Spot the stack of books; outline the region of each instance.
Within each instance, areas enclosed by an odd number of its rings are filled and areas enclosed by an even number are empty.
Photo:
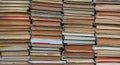
[[[30,24],[29,15],[27,11],[29,8],[29,0],[17,0],[19,1],[15,0],[0,0],[0,50],[2,58],[1,56],[0,61],[0,65],[28,65],[28,62],[27,62],[29,58],[28,56],[29,54],[28,50],[29,48],[29,38],[30,40],[29,30]]]
[[[92,48],[94,46],[90,45],[84,45],[80,44],[82,45],[78,44],[80,45],[76,44],[72,44],[68,45],[65,45],[65,51],[63,53],[63,60],[66,60],[67,62],[68,63],[64,65],[94,65],[94,60],[91,58],[94,58],[94,54]]]
[[[93,1],[91,0],[64,0],[63,11],[64,11],[63,22],[62,22],[64,27],[64,31],[62,33],[64,36],[65,52],[64,50],[63,56],[63,60],[66,60],[68,62],[67,65],[94,65],[94,59],[93,61],[94,56],[94,52],[92,51],[92,47],[95,43],[95,37],[94,35],[95,33],[93,25],[94,21],[94,8]],[[89,47],[87,50],[83,50],[88,47]],[[68,51],[69,50],[71,51]]]
[[[60,48],[63,47],[62,40],[62,30],[61,26],[62,12],[62,4],[63,4],[62,0],[51,0],[53,1],[47,0],[32,0],[31,5],[30,3],[31,8],[30,6],[31,15],[32,23],[31,29],[32,31],[31,38],[31,42],[30,59],[30,63],[33,65],[41,64],[42,65],[45,61],[45,65],[46,64],[52,63],[53,64],[52,65],[56,64],[55,65],[58,63],[53,63],[54,62],[52,61],[56,62],[61,63],[61,52]]]
[[[120,21],[119,23],[120,19],[120,0],[95,0],[96,6],[96,21],[95,19],[96,27],[96,32],[97,42],[97,46],[95,48],[96,53],[97,51],[96,57],[97,55],[96,62],[97,60],[97,65],[120,65],[120,52],[119,54],[120,50]]]

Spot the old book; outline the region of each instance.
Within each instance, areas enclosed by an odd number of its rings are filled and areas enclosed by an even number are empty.
[[[7,26],[12,25],[19,25],[17,26],[22,25],[30,25],[30,22],[26,20],[25,21],[15,20],[8,20],[10,21],[6,20],[0,20],[1,24],[0,22],[0,25],[9,25]]]
[[[58,22],[59,21],[60,22],[62,20],[58,19],[50,18],[46,18],[42,17],[44,18],[40,17],[33,16],[30,18],[34,20],[32,21],[36,20],[43,21],[54,21]]]
[[[92,2],[92,0],[65,0],[65,2],[78,2],[76,3],[83,2]]]
[[[115,63],[120,62],[120,57],[97,57],[96,61],[99,62],[117,62]]]
[[[67,35],[78,36],[85,36],[94,37],[94,34],[88,33],[79,33],[67,32],[62,32],[63,35]]]
[[[46,26],[60,26],[60,22],[56,22],[46,21],[33,21],[33,25]]]
[[[35,39],[39,38],[37,39],[43,39],[41,38],[46,39],[60,39],[61,40],[63,38],[56,36],[48,36],[40,35],[42,36],[32,35],[32,38],[37,38]]]
[[[94,65],[94,63],[67,63],[64,65]]]
[[[41,39],[36,38],[32,38],[31,41],[33,43],[45,43],[58,44],[62,44],[62,40],[61,40],[57,39],[59,40],[55,39],[43,39],[39,38]]]
[[[42,30],[55,31],[62,31],[61,27],[57,26],[58,27],[51,25],[53,26],[42,26],[34,25],[36,26],[32,26],[32,30]],[[45,25],[46,25],[46,24],[45,23]]]
[[[29,3],[29,1],[27,0],[17,1],[13,0],[9,1],[11,0],[0,0],[1,2],[0,3]]]
[[[29,5],[34,6],[41,6],[52,7],[61,8],[63,6],[60,4],[54,4],[48,3],[50,2],[43,4],[45,3],[38,2],[40,3],[34,2],[36,3],[33,2]]]
[[[9,7],[16,6],[20,7],[18,6],[22,7],[20,6],[27,7],[30,5],[26,3],[16,3],[18,4],[14,3],[1,3],[0,6]]]
[[[62,1],[63,0],[55,0],[51,1],[47,0],[40,0],[42,1],[37,0],[33,0],[33,2],[39,2],[46,3],[50,3],[55,4],[53,3],[58,4],[63,4]]]
[[[97,3],[112,3],[110,4],[114,3],[115,3],[115,4],[120,2],[119,0],[94,0],[96,4]]]
[[[46,47],[59,48],[63,46],[62,44],[52,44],[40,43],[32,43],[32,46],[37,46]]]
[[[42,64],[51,65],[62,65],[66,63],[66,61],[49,61],[45,60],[47,61],[28,61],[34,65],[44,65]]]
[[[26,25],[1,25],[0,27],[1,29],[0,30],[8,30],[6,31],[13,30],[24,30],[22,31],[26,30],[27,31],[28,30],[30,26]]]
[[[21,47],[26,46],[24,47],[31,45],[27,42],[22,42],[24,43],[20,42],[17,42],[17,45],[16,42],[14,42],[10,43],[12,42],[7,43],[9,42],[4,43],[6,42],[1,42],[0,45],[0,47],[10,47],[14,46],[12,47],[19,46]],[[5,41],[6,41],[6,40],[5,39]]]
[[[82,33],[94,33],[94,29],[92,28],[64,28],[65,30],[65,32],[69,32]]]
[[[0,43],[15,43],[13,42],[17,43],[20,42],[21,43],[25,43],[30,41],[27,39],[3,39],[5,40],[1,39],[0,38]]]
[[[15,13],[0,13],[0,16],[24,16],[22,17],[26,16],[29,16],[28,13],[19,13],[13,12]]]
[[[30,35],[0,35],[0,39],[29,39],[30,37]]]
[[[104,46],[102,45],[107,46],[107,45],[110,46],[120,46],[119,41],[120,43],[120,40],[115,38],[98,38],[97,44],[98,43],[97,45],[101,45]],[[106,42],[106,40],[107,40],[107,41]],[[117,42],[117,43],[116,44],[116,42]]]
[[[95,40],[95,37],[89,37],[85,36],[87,37],[77,36],[72,36],[68,35],[70,36],[66,35],[65,34],[64,39],[69,40]]]
[[[92,45],[80,45],[76,44],[72,44],[70,45],[66,45],[65,48],[66,51],[79,52],[92,52]]]
[[[64,43],[71,44],[95,44],[95,41],[90,41],[78,40],[64,40]]]
[[[107,62],[105,63],[96,63],[96,65],[114,65],[112,64],[116,65],[119,65],[120,63],[114,63],[110,62],[112,63]]]
[[[101,4],[97,4],[95,8],[96,8],[97,11],[113,11],[118,12],[119,8],[120,9],[119,5],[113,5]]]
[[[5,51],[1,52],[1,55],[4,56],[27,56],[28,55],[28,51],[27,50],[25,51]]]
[[[120,26],[118,25],[99,25],[98,23],[97,28],[98,29],[102,29],[115,30],[120,30]]]
[[[46,56],[32,56],[31,54],[30,58],[33,60],[60,60],[60,57],[58,56],[48,56],[50,55]]]
[[[57,31],[53,31],[41,30],[37,30],[39,31],[34,31],[33,30],[32,35],[40,35],[43,36],[41,35],[48,36],[62,36],[61,32]]]
[[[92,52],[74,52],[64,51],[64,54],[62,55],[67,56],[84,56],[89,57],[89,56],[93,57],[94,55],[94,53]]]

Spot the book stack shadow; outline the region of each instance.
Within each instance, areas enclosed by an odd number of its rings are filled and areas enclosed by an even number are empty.
[[[64,36],[64,49],[65,47],[63,54],[62,59],[67,61],[67,64],[65,65],[94,65],[94,53],[92,48],[95,43],[95,35],[94,37],[95,31],[93,26],[94,22],[94,8],[93,1],[91,0],[64,0],[63,11],[64,13],[63,20],[62,24],[63,22],[64,29],[63,27],[64,31],[62,33]]]
[[[96,32],[97,42],[97,46],[94,47],[94,49],[96,53],[96,63],[97,61],[96,65],[120,65],[120,10],[119,12],[120,8],[120,0],[95,0],[96,6],[95,5],[96,11],[96,21],[95,19],[96,27]]]
[[[0,65],[28,65],[29,56],[28,58],[29,52],[28,53],[29,45],[29,38],[30,40],[29,30],[30,24],[29,15],[27,11],[29,8],[29,0],[15,0],[17,1],[13,0],[0,0],[0,53],[1,51]]]
[[[66,62],[65,61],[61,61],[61,52],[60,48],[63,47],[62,40],[62,30],[61,26],[62,12],[62,0],[51,0],[53,1],[47,0],[32,0],[31,4],[30,5],[30,9],[32,22],[31,29],[32,30],[31,35],[31,43],[30,56],[30,60],[29,62],[33,65],[62,65]]]

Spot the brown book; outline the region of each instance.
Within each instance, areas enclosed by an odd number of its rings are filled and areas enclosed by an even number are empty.
[[[47,55],[49,56],[30,56],[30,59],[33,60],[60,60],[60,56],[51,56]]]
[[[58,22],[60,21],[56,22],[52,21],[54,22],[48,21],[33,21],[33,25],[37,25],[44,26],[60,26],[60,22]]]
[[[80,20],[78,19],[87,20],[94,20],[94,17],[92,16],[79,16],[81,15],[77,16],[74,16],[64,15],[64,17],[62,18],[70,20],[68,19],[71,19]]]
[[[96,15],[103,16],[117,16],[115,17],[120,16],[120,13],[118,12],[107,12],[101,11],[103,12],[97,12]]]
[[[61,27],[60,27],[56,26],[58,27],[54,26],[56,27],[52,26],[54,27],[50,26],[42,26],[34,25],[33,27],[32,25],[32,30],[43,30],[56,31],[62,31]]]
[[[17,4],[15,3],[0,3],[0,6],[8,7],[12,6],[17,7],[17,6],[20,7],[18,6],[23,7],[21,6],[25,7],[29,7],[29,4],[25,3],[20,3],[22,4],[18,3]]]
[[[65,47],[65,51],[80,52],[92,52],[92,45],[74,45],[70,44],[72,45],[66,45]]]
[[[33,16],[30,18],[32,18],[34,22],[34,20],[43,21],[50,21],[54,22],[54,21],[58,22],[59,21],[60,23],[61,20],[60,19],[52,18],[43,18],[45,17],[41,18],[43,17],[37,17]]]
[[[68,24],[64,24],[64,27],[69,28],[82,28],[89,29],[94,27],[90,25],[80,24],[72,24],[66,23]]]
[[[103,29],[105,30],[101,29],[96,29],[96,33],[100,34],[98,33],[103,34],[115,34],[119,35],[120,33],[120,31],[118,30],[107,30]]]
[[[32,6],[42,6],[49,7],[62,8],[62,5],[61,4],[57,4],[45,3],[40,3],[42,2],[36,3],[33,2],[29,5]]]
[[[93,20],[74,20],[70,19],[72,20],[64,19],[62,23],[67,24],[73,24],[86,25],[92,25],[93,24]]]
[[[7,42],[12,43],[16,42],[15,43],[21,42],[19,43],[23,43],[27,42],[28,44],[29,40],[27,39],[0,39],[0,43],[9,43]]]
[[[14,12],[13,13],[15,12],[20,13],[18,12],[23,12],[24,13],[28,11],[24,9],[1,9],[0,11],[1,13],[12,12],[10,13]]]
[[[2,51],[1,54],[3,56],[27,56],[28,55],[28,51],[27,50],[25,51]]]
[[[23,42],[19,43],[18,41],[17,44],[15,42],[9,43],[11,42],[7,43],[3,42],[3,44],[1,41],[0,46],[1,47],[10,47],[14,46],[12,47],[18,46],[22,47],[25,46],[29,46],[31,44],[27,42],[25,42],[21,43]],[[21,39],[20,41],[22,41]],[[5,39],[5,41],[6,41],[6,40]]]
[[[112,11],[119,12],[120,8],[120,5],[114,5],[102,4],[96,4],[96,7],[95,7],[97,11]]]
[[[17,4],[21,3],[19,4],[23,3],[27,3],[28,5],[29,1],[28,0],[24,0],[20,1],[14,0],[8,1],[10,0],[0,0],[1,2],[0,3],[17,3]]]
[[[93,52],[69,52],[66,51],[62,54],[65,56],[92,56],[93,58],[94,54]]]
[[[22,35],[27,34],[29,35],[29,31],[0,31],[0,35],[7,35],[5,34],[9,35],[12,34],[13,35],[18,34],[16,35],[20,34],[24,34]]]
[[[13,40],[18,39],[30,39],[30,35],[0,35],[0,39],[15,39]]]
[[[0,20],[1,24],[0,22],[0,25],[30,25],[30,21],[26,21],[25,19],[25,21],[15,20]]]
[[[96,24],[120,24],[119,20],[115,19],[101,19],[97,18],[95,21]]]
[[[100,57],[98,56],[96,60],[98,62],[117,62],[115,63],[120,62],[120,57]]]
[[[102,29],[115,30],[120,30],[120,26],[118,25],[99,25],[98,23],[97,28],[98,29]]]
[[[30,15],[27,13],[19,13],[21,12],[17,13],[18,12],[11,13],[7,12],[9,13],[0,13],[0,16],[21,16],[26,17],[24,16],[28,17]]]
[[[92,2],[92,0],[65,0],[65,2],[78,2],[76,3],[83,2]]]
[[[113,38],[98,38],[97,41],[98,44],[96,45],[103,46],[120,46],[120,39],[118,38],[119,39]],[[117,43],[116,44],[116,42],[117,42]]]
[[[49,31],[41,30],[39,31],[34,31],[33,30],[32,35],[39,35],[52,36],[61,36],[63,34],[61,32],[57,31]]]
[[[3,32],[12,31],[29,31],[29,28],[24,28],[26,29],[22,28],[16,28],[18,29],[10,28],[11,29],[7,28],[9,29],[4,28],[6,29],[3,28],[1,29],[0,30],[1,31],[5,31]]]
[[[64,4],[64,7],[67,8],[71,7],[72,8],[83,8],[83,9],[85,8],[88,9],[86,8],[90,9],[94,9],[94,6],[92,5],[86,5],[74,4]]]
[[[37,2],[46,3],[58,4],[62,4],[62,0],[54,0],[50,1],[48,0],[33,0],[33,2]]]
[[[38,6],[31,6],[30,8],[32,9],[43,10],[56,11],[62,11],[62,8],[58,8],[50,7]]]
[[[6,29],[8,32],[11,28],[11,30],[15,30],[13,29],[20,30],[18,29],[23,30],[27,29],[25,30],[29,29],[30,26],[26,25],[9,25],[3,26],[5,25],[0,25],[0,29],[1,28],[0,30],[4,30]]]
[[[0,16],[0,19],[3,20],[29,20],[29,16]]]
[[[39,35],[41,36],[36,35],[32,35],[32,38],[39,38],[43,39],[41,38],[46,39],[57,39],[61,40],[63,38],[60,36],[51,36]]]

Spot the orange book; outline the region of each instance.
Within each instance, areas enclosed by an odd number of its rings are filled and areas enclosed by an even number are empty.
[[[97,59],[97,62],[120,62],[120,57],[97,57],[96,61]]]

